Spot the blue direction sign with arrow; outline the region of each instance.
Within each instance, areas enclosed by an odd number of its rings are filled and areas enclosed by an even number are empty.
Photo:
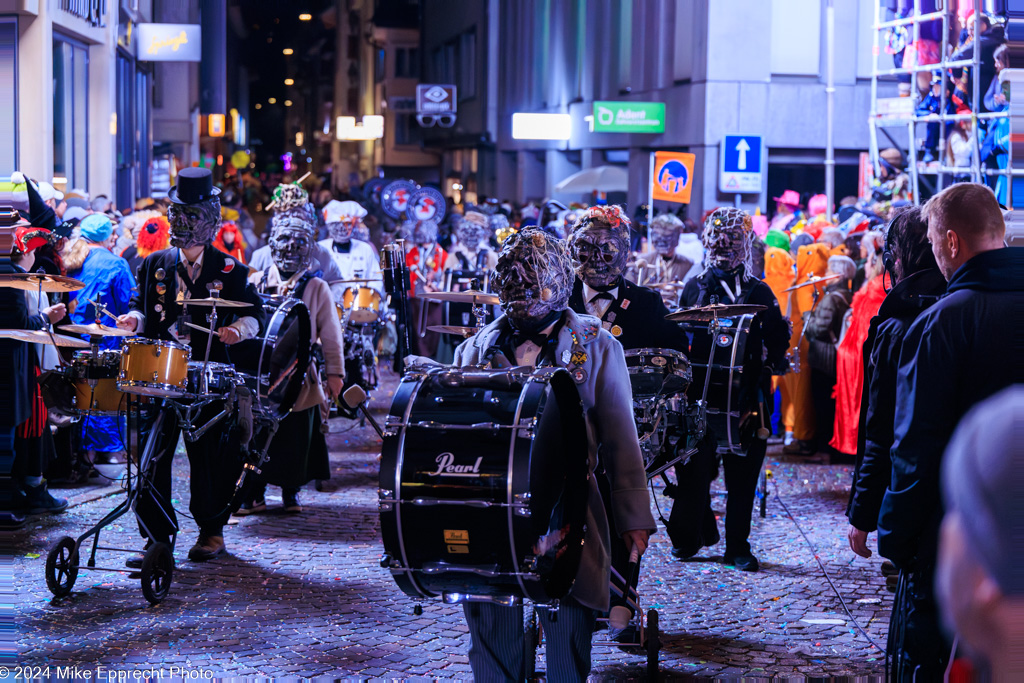
[[[763,186],[763,168],[764,156],[763,140],[760,136],[738,135],[725,135],[721,143],[720,152],[720,169],[719,190],[724,193],[738,194],[743,193],[760,193]]]

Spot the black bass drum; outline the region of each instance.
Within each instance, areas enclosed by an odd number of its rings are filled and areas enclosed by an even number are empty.
[[[443,596],[447,602],[486,601],[508,604],[521,597],[543,604],[564,597],[573,584],[581,559],[588,490],[588,440],[581,401],[571,376],[564,369],[496,370],[441,368],[406,374],[397,390],[388,419],[380,472],[379,507],[385,554],[382,560],[404,593],[417,598]]]
[[[755,378],[744,377],[743,365],[746,355],[746,348],[754,315],[744,315],[734,318],[720,318],[717,336],[712,341],[707,322],[684,322],[679,324],[691,339],[690,363],[693,377],[687,392],[688,399],[691,403],[701,399],[708,370],[708,359],[712,358],[706,401],[707,425],[714,430],[721,450],[741,454],[745,452],[740,443],[739,423],[742,416],[743,392]]]
[[[267,298],[264,305],[268,321],[264,333],[257,338],[240,342],[229,348],[230,358],[239,371],[247,375],[245,382],[255,393],[260,409],[279,419],[288,415],[294,406],[305,380],[311,357],[311,319],[308,309],[300,298]]]

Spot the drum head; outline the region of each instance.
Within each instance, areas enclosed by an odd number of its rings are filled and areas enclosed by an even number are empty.
[[[276,306],[267,305],[268,321],[266,330],[259,338],[240,342],[229,349],[232,361],[240,371],[258,379],[251,388],[256,389],[261,408],[280,419],[288,415],[294,406],[304,383],[310,361],[311,347],[311,323],[309,311],[300,299],[288,299]]]

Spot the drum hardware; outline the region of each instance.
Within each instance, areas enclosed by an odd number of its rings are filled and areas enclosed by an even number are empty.
[[[225,299],[218,297],[208,297],[204,298],[183,299],[179,303],[185,306],[208,306],[226,308],[246,308],[254,305],[247,302],[242,302]]]
[[[382,282],[382,278],[356,278],[352,279],[333,280],[326,283],[330,286],[338,284],[362,284],[372,282]]]
[[[394,370],[401,375],[404,371],[404,358],[410,352],[408,298],[410,280],[405,258],[404,240],[398,240],[393,244],[385,245],[381,251],[382,268],[384,279],[384,288],[389,298],[389,305],[395,312],[397,347],[394,356]]]
[[[799,374],[801,365],[800,352],[800,347],[805,337],[806,327],[806,318],[801,328],[801,332],[795,346],[787,352],[786,356],[790,363],[790,367],[795,374]],[[790,291],[808,285],[828,280],[832,280],[842,277],[838,275],[811,279],[806,282],[783,291]],[[812,303],[811,312],[815,309],[819,301],[820,295],[820,290],[816,287],[812,289]]]
[[[385,433],[366,407],[367,395],[364,389],[358,385],[353,385],[346,390],[342,395],[342,400],[351,408],[358,409],[371,425],[380,437],[381,439],[385,439]]]
[[[225,409],[210,419],[210,421],[197,429],[189,429],[183,430],[183,434],[186,440],[190,442],[194,442],[200,438],[215,425],[230,415],[231,411],[229,409]]]
[[[432,301],[445,302],[469,303],[475,306],[500,305],[500,301],[497,295],[477,290],[468,290],[461,292],[447,292],[443,291],[435,292],[431,292],[415,295],[419,298],[427,299]]]
[[[26,291],[37,291],[41,293],[61,293],[82,290],[86,286],[82,281],[66,276],[41,273],[9,273],[0,275],[0,287],[9,287]]]

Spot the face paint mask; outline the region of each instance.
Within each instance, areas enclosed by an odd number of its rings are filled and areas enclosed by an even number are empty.
[[[333,222],[326,225],[329,234],[334,241],[341,243],[348,242],[352,238],[358,219],[347,219],[337,222]]]
[[[651,236],[651,245],[655,252],[663,256],[671,256],[674,252],[679,240],[679,231],[671,228],[666,229],[657,227],[652,227]]]
[[[489,236],[489,232],[486,228],[464,220],[459,225],[456,231],[456,235],[460,244],[472,251],[476,251],[481,247],[485,246]]]
[[[179,248],[188,248],[212,243],[221,226],[221,214],[219,198],[214,197],[206,201],[196,204],[183,204],[171,203],[168,209],[168,219],[170,231],[170,242],[172,246]]]
[[[609,287],[616,281],[625,269],[629,256],[629,243],[621,231],[615,232],[597,222],[573,233],[570,244],[571,254],[577,275],[589,286],[593,288]]]
[[[507,239],[499,256],[492,283],[501,303],[502,310],[516,328],[525,329],[546,319],[554,312],[562,311],[567,307],[572,285],[572,269],[563,243],[540,230],[530,229],[513,235]]]

